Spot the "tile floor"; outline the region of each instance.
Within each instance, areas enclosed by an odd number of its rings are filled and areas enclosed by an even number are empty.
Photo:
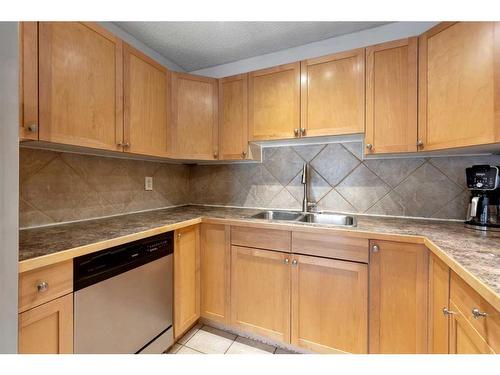
[[[295,354],[293,352],[230,333],[207,325],[198,324],[185,334],[167,353],[172,354]]]

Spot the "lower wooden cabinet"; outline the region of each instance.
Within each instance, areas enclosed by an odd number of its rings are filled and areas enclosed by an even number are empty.
[[[229,323],[230,303],[230,226],[218,224],[204,224],[201,225],[201,247],[200,251],[201,259],[201,317],[214,321],[224,323]]]
[[[280,252],[235,246],[231,246],[231,325],[235,328],[255,334],[265,336],[278,341],[285,342],[290,342],[290,254]]]
[[[292,286],[291,290],[292,304],[291,344],[316,352],[327,353],[338,352],[361,353],[368,353],[368,266],[364,264],[309,256],[292,255]]]
[[[494,350],[490,347],[484,337],[477,331],[474,328],[469,322],[465,316],[451,300],[450,305],[453,312],[450,319],[450,337],[449,354],[495,354]]]
[[[429,256],[429,322],[428,351],[432,354],[449,354],[449,313],[450,309],[449,305],[450,291],[450,268],[434,255]]]
[[[180,229],[175,231],[174,260],[174,336],[179,337],[191,327],[200,317],[200,255],[199,232],[199,225],[189,227]]]
[[[63,296],[19,314],[19,354],[73,354],[73,293]]]
[[[404,353],[413,354],[427,353],[427,320],[428,298],[428,249],[423,245],[385,241],[370,241],[370,308],[369,353],[400,354]]]

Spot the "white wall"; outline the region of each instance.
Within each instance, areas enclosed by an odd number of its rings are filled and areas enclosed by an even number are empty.
[[[184,72],[184,70],[179,66],[172,61],[160,54],[143,43],[125,31],[115,24],[111,22],[99,22],[99,24],[123,40],[139,50],[152,58],[164,66],[174,71]]]
[[[0,353],[17,353],[17,340],[18,270],[18,213],[19,169],[18,120],[19,111],[18,88],[19,83],[18,38],[18,22],[0,22]]]
[[[420,34],[438,23],[436,22],[397,22],[374,28],[340,36],[276,52],[258,56],[209,68],[201,69],[190,73],[218,78],[265,68],[286,63],[298,61],[305,59],[367,46]]]

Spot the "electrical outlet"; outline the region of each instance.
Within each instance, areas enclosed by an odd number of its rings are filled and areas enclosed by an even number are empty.
[[[152,191],[153,189],[153,177],[145,177],[145,190],[148,191]]]

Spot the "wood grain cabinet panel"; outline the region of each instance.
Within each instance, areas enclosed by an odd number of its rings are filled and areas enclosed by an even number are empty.
[[[170,131],[168,148],[171,156],[180,159],[214,160],[218,158],[218,88],[216,79],[181,73],[173,72],[171,84],[172,90],[172,117],[170,123]]]
[[[450,310],[449,304],[450,292],[450,268],[440,260],[434,254],[429,257],[429,346],[429,353],[434,354],[449,354],[449,315],[445,313],[444,309]]]
[[[44,141],[109,150],[123,150],[117,144],[122,141],[123,125],[123,75],[122,42],[111,33],[93,23],[71,22],[39,22],[39,139]]]
[[[369,353],[394,354],[420,354],[427,353],[428,271],[428,249],[423,245],[385,241],[370,241],[370,281],[369,322],[370,326],[369,337]]]
[[[419,116],[418,137],[423,143],[421,150],[427,151],[500,142],[500,22],[459,22],[457,23],[441,23],[420,36],[419,43]]]
[[[219,90],[219,159],[224,160],[246,159],[247,155],[248,143],[248,74],[242,74],[240,75],[223,78],[218,80]]]
[[[175,232],[174,261],[174,336],[177,338],[182,336],[200,317],[200,251],[199,226],[195,225],[177,230]]]
[[[373,154],[407,152],[417,152],[417,38],[414,37],[367,47],[366,52],[366,113],[365,154]]]
[[[368,266],[364,264],[293,254],[291,266],[292,286],[291,290],[292,302],[292,320],[291,343],[312,351],[326,353],[344,352],[351,353],[368,353]]]
[[[19,134],[20,140],[38,140],[38,126],[39,122],[38,113],[38,22],[19,22],[20,44],[20,51],[19,55],[20,59],[20,83],[19,87],[20,111],[20,130]]]
[[[234,246],[231,246],[231,326],[255,334],[265,336],[278,341],[290,343],[290,255],[285,253]]]
[[[296,62],[249,73],[249,118],[250,140],[254,141],[293,138],[299,136],[300,120],[300,63]],[[293,132],[297,128],[297,133]]]
[[[73,294],[66,295],[19,314],[19,354],[73,354]]]
[[[301,65],[301,128],[305,129],[301,136],[317,136],[362,133],[365,127],[365,49],[360,49],[354,50],[303,61]]]
[[[291,246],[291,232],[285,230],[261,228],[238,226],[231,226],[231,244],[246,247],[256,248],[280,251],[286,252],[290,252]]]
[[[139,51],[124,43],[124,137],[125,151],[138,154],[160,156],[167,156],[167,124],[170,95],[170,72],[164,67]]]
[[[201,225],[201,259],[200,263],[201,283],[201,316],[209,320],[229,324],[230,298],[230,230],[229,225],[215,224],[209,224],[205,223]]]

